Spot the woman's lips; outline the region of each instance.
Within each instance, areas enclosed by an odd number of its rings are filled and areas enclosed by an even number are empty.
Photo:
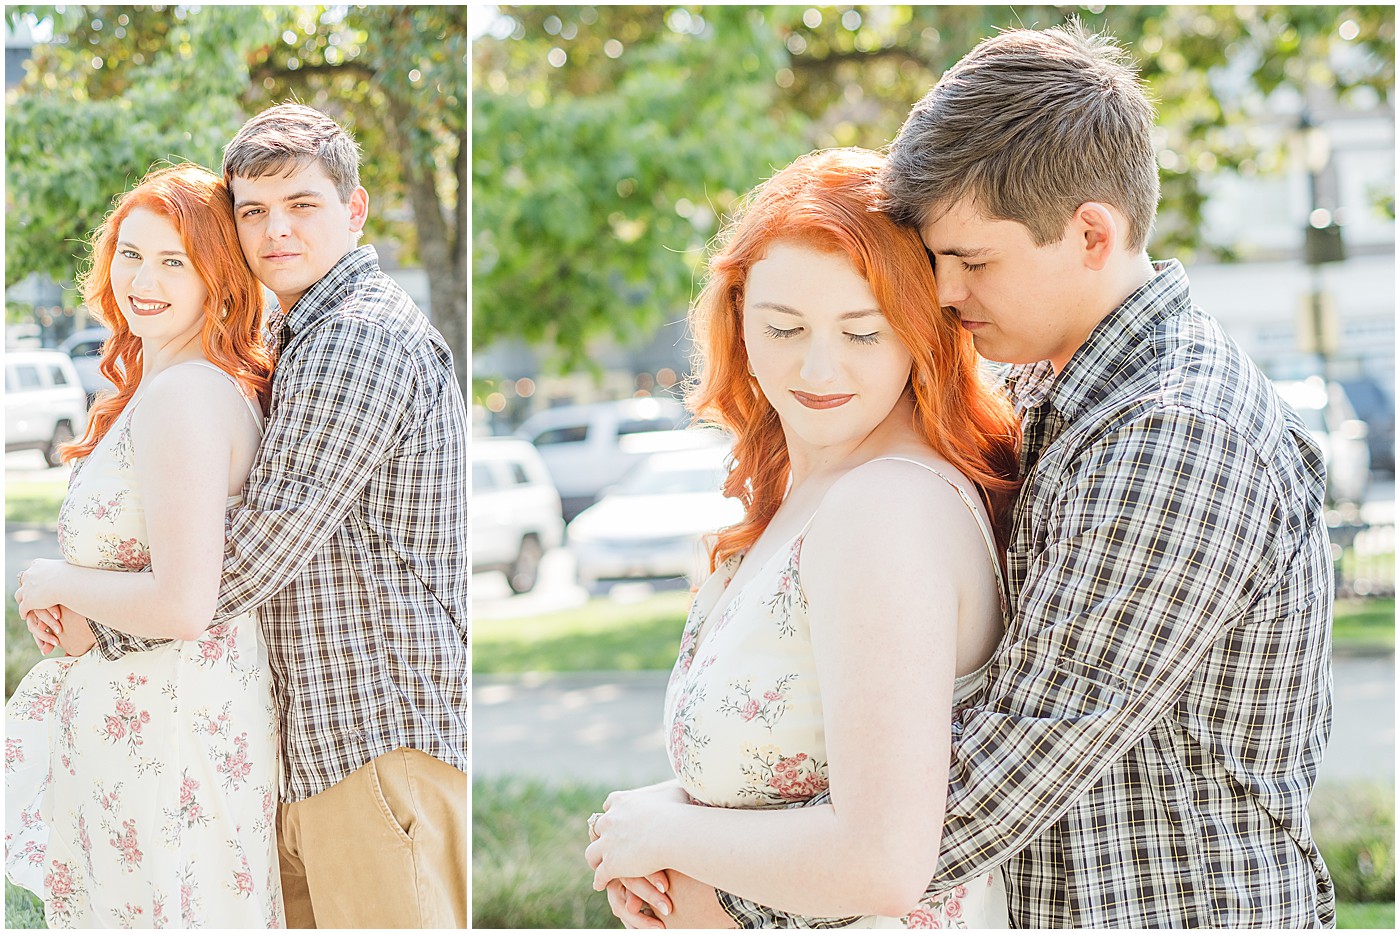
[[[837,407],[844,404],[854,397],[854,394],[813,395],[798,391],[791,391],[795,398],[806,407],[814,409],[828,409]]]
[[[169,303],[144,300],[128,295],[128,301],[132,312],[139,316],[151,316],[159,314],[169,307]]]

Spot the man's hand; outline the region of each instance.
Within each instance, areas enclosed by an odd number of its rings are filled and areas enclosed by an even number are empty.
[[[95,645],[95,637],[86,617],[73,611],[65,606],[59,608],[61,612],[60,628],[58,632],[58,642],[68,656],[74,657],[83,655]]]
[[[667,929],[730,929],[738,927],[734,921],[719,903],[716,890],[711,886],[673,870],[666,870],[667,890],[671,900],[672,914],[663,920]]]

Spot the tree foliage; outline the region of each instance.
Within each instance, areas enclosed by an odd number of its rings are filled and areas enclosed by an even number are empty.
[[[583,361],[588,338],[598,334],[637,335],[681,314],[692,295],[704,243],[738,196],[795,156],[815,148],[855,145],[879,150],[893,138],[909,109],[955,61],[983,39],[1011,26],[1048,27],[1079,16],[1090,28],[1115,34],[1132,52],[1158,105],[1164,202],[1152,249],[1154,255],[1185,255],[1202,248],[1228,256],[1229,244],[1204,243],[1201,233],[1207,181],[1216,172],[1277,172],[1285,165],[1283,110],[1324,100],[1340,108],[1391,102],[1394,82],[1394,9],[1388,6],[1124,7],[1046,6],[636,7],[502,7],[488,34],[476,39],[473,62],[474,343],[480,347],[509,336],[555,343],[565,366]],[[1260,122],[1273,122],[1273,134],[1255,132]]]
[[[333,114],[354,134],[363,152],[362,181],[372,196],[370,238],[389,233],[427,269],[435,320],[462,362],[457,370],[465,388],[467,344],[466,102],[468,96],[466,10],[461,7],[278,7],[158,6],[7,7],[6,16],[12,26],[25,14],[52,20],[54,41],[37,46],[26,78],[8,102],[6,134],[8,161],[6,228],[7,284],[36,271],[69,282],[86,256],[85,241],[114,200],[156,163],[190,160],[218,169],[223,147],[250,114],[292,97]]]

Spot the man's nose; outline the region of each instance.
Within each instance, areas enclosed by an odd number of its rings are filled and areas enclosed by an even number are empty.
[[[956,306],[967,299],[966,278],[964,272],[958,268],[958,261],[954,259],[936,262],[934,271],[937,292],[940,304],[947,306]]]
[[[270,239],[277,239],[287,236],[290,231],[289,218],[285,212],[275,210],[269,211],[265,234]]]

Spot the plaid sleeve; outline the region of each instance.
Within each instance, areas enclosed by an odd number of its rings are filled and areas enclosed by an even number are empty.
[[[985,704],[966,710],[954,724],[949,796],[939,869],[929,891],[942,891],[992,870],[1043,832],[1163,715],[1226,626],[1278,575],[1267,558],[1280,529],[1280,498],[1263,463],[1238,432],[1220,420],[1176,407],[1147,413],[1092,442],[1074,458],[1060,491],[1019,519],[1035,538],[1026,545],[1029,562],[1011,630],[999,651]],[[1131,815],[1104,814],[1105,833],[1121,835],[1124,853],[1133,850]]]
[[[134,636],[105,626],[94,620],[88,619],[95,641],[95,647],[103,657],[109,660],[116,660],[129,653],[148,651],[171,641],[167,639],[153,639]]]
[[[292,580],[336,531],[372,475],[412,427],[417,380],[411,356],[385,328],[360,318],[345,317],[318,327],[303,344],[294,348],[275,394],[273,415],[243,493],[243,503],[228,513],[226,551],[216,621],[255,609]]]
[[[859,920],[861,916],[837,918],[820,918],[789,914],[759,904],[721,890],[716,890],[720,905],[739,928],[780,928],[823,929],[847,927]],[[788,807],[800,807],[815,806],[830,803],[830,795],[827,790],[809,799],[784,805]]]

